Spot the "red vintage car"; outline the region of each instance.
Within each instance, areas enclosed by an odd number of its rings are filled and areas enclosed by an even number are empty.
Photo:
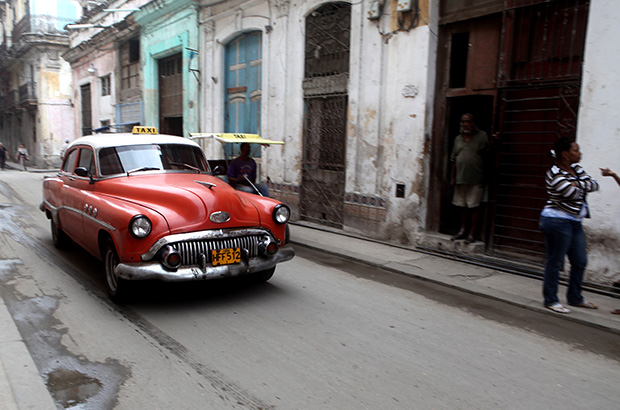
[[[60,172],[43,180],[43,200],[40,208],[51,221],[53,243],[60,248],[70,239],[103,261],[107,288],[111,298],[115,301],[127,296],[127,281],[153,279],[168,281],[204,280],[241,275],[251,275],[259,281],[270,280],[277,264],[294,258],[294,251],[288,241],[287,223],[290,217],[290,209],[284,204],[273,199],[235,190],[212,173],[201,147],[189,139],[166,135],[143,134],[146,130],[139,128],[132,134],[106,134],[82,137],[68,147]]]

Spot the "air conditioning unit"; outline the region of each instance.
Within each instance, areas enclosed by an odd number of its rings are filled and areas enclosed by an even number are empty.
[[[405,12],[410,11],[412,10],[412,6],[413,0],[398,0],[397,2],[396,11],[399,12]]]

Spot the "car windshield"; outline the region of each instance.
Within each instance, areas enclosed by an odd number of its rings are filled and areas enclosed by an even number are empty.
[[[100,170],[102,175],[109,175],[150,170],[185,170],[191,172],[207,172],[207,167],[206,162],[200,148],[181,144],[146,144],[140,145],[113,147],[102,148],[99,152],[99,158]]]

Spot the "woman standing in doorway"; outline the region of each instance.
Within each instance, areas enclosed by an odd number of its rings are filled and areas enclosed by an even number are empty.
[[[599,190],[599,185],[578,163],[581,159],[581,153],[578,144],[567,137],[561,137],[556,143],[552,152],[555,163],[546,173],[546,184],[548,200],[541,214],[540,227],[545,236],[546,250],[546,262],[543,286],[544,306],[558,313],[570,313],[569,309],[565,308],[559,301],[557,294],[559,282],[559,272],[563,266],[565,254],[569,259],[571,267],[567,295],[567,301],[569,305],[578,307],[596,309],[595,305],[590,302],[585,301],[582,295],[582,283],[587,261],[586,243],[582,223],[583,218],[590,218],[589,210],[586,200],[587,193]]]

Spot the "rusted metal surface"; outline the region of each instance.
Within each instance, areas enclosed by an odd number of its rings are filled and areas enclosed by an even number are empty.
[[[540,258],[544,253],[544,238],[538,227],[539,214],[546,202],[546,193],[544,175],[552,163],[549,152],[559,135],[575,136],[577,110],[579,102],[579,86],[569,84],[560,86],[513,89],[504,90],[501,96],[501,111],[503,115],[501,134],[501,141],[498,152],[495,186],[495,199],[494,228],[492,241],[494,250],[526,253]]]
[[[92,135],[92,118],[91,91],[91,87],[90,83],[80,86],[81,98],[81,103],[82,125],[82,135]]]
[[[581,75],[589,2],[585,0],[557,0],[533,5],[529,7],[520,7],[508,8],[505,15],[507,24],[512,30],[506,31],[505,43],[505,63],[500,70],[500,80],[504,86],[531,85],[533,81],[548,83],[552,81],[580,81]],[[509,1],[510,4],[523,2]]]
[[[183,73],[182,66],[182,57],[180,53],[169,57],[161,59],[158,64],[159,72],[160,117],[162,117],[161,124],[164,117],[177,117],[183,115],[183,110],[182,99],[183,95],[182,78]]]
[[[300,212],[303,219],[335,227],[342,227],[344,216],[344,202],[346,169],[345,152],[346,144],[347,90],[349,65],[350,21],[350,5],[346,3],[328,3],[311,13],[306,20],[306,34],[304,96],[305,109],[304,128],[304,147],[302,165],[302,183],[300,195]]]
[[[497,2],[481,0],[470,1],[452,0],[442,4],[442,12],[455,12],[442,18],[440,28],[440,49],[447,50],[438,56],[438,66],[445,67],[438,76],[440,98],[436,104],[431,181],[443,188],[428,198],[433,209],[441,209],[439,218],[429,211],[429,228],[444,233],[453,233],[458,226],[451,200],[450,186],[446,183],[449,168],[447,161],[452,141],[458,130],[458,117],[466,110],[473,110],[478,127],[488,132],[493,142],[490,167],[489,196],[481,236],[487,243],[488,251],[499,254],[516,255],[540,261],[544,254],[544,238],[538,227],[539,215],[546,201],[543,175],[551,164],[549,150],[560,135],[575,137],[577,123],[583,59],[589,0],[503,0],[501,10],[496,10]],[[459,74],[462,81],[452,82],[452,74]],[[483,17],[471,18],[472,13],[487,13]],[[451,48],[460,45],[463,51],[459,54]],[[484,94],[494,99],[492,104],[483,99]],[[474,10],[467,9],[464,3],[469,3]],[[459,7],[464,11],[460,15],[456,12]],[[464,57],[453,61],[454,55]]]
[[[305,98],[306,110],[306,119],[304,139],[304,157],[302,163],[302,187],[300,199],[301,214],[304,219],[331,226],[341,227],[343,220],[345,181],[345,158],[346,116],[347,96],[338,96],[311,98]]]
[[[495,208],[493,214],[491,242],[493,249],[498,252],[516,252],[540,259],[544,254],[544,238],[538,227],[539,214],[547,201],[543,175],[552,163],[548,153],[559,136],[576,137],[577,120],[588,7],[588,1],[583,0],[531,1],[514,1],[508,1],[505,15],[504,60],[500,73],[499,123],[501,139],[497,152],[494,190]]]

